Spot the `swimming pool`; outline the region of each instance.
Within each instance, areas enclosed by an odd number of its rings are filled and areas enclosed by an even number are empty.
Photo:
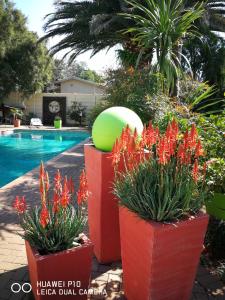
[[[78,131],[80,132],[56,131],[32,130],[17,130],[14,132],[5,132],[4,135],[0,135],[0,187],[1,187],[36,167],[39,165],[41,160],[46,161],[86,139],[90,135],[86,132]]]

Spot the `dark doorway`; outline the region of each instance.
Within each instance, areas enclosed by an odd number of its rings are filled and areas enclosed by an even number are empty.
[[[55,115],[56,116],[60,116],[62,119],[62,124],[65,125],[66,125],[66,97],[51,97],[45,96],[47,97],[43,97],[43,123],[46,125],[52,125],[53,127]]]

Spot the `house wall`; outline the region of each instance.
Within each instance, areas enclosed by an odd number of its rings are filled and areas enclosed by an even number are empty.
[[[61,93],[69,93],[86,94],[102,94],[104,90],[96,85],[75,80],[67,80],[69,81],[61,82]]]
[[[101,102],[103,98],[103,95],[97,94],[99,95],[87,94],[65,93],[41,93],[32,95],[30,98],[23,101],[23,98],[17,93],[12,93],[9,98],[5,102],[9,105],[17,105],[21,106],[21,103],[25,103],[24,104],[26,108],[26,114],[33,113],[38,116],[41,120],[43,116],[43,97],[66,97],[67,101],[66,100],[67,106],[67,110],[68,112],[71,106],[74,101],[79,102],[80,102],[87,108],[87,112],[89,112],[96,104]],[[67,123],[69,124],[73,124],[73,120],[72,122],[67,116]]]

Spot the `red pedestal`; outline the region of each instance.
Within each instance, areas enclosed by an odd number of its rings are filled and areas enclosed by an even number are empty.
[[[102,152],[91,145],[85,145],[85,167],[87,176],[88,188],[90,195],[88,201],[88,217],[90,236],[91,239],[94,244],[94,252],[97,258],[100,263],[107,263],[120,260],[121,256],[119,226],[119,214],[118,201],[112,193],[112,185],[114,178],[114,171],[112,165],[111,153]]]
[[[126,208],[120,207],[120,229],[124,288],[126,297],[130,300],[189,300],[190,298],[197,269],[199,263],[199,259],[208,222],[208,216],[200,213],[197,217],[174,224],[167,225],[155,222],[147,222],[141,219],[135,214],[131,212]]]
[[[91,266],[93,251],[93,246],[89,239],[84,236],[83,241],[84,242],[81,246],[53,254],[45,255],[41,255],[34,249],[30,245],[26,240],[26,248],[29,272],[33,293],[36,300],[45,300],[49,299],[60,300],[64,299],[85,300],[87,299],[87,295],[91,272]]]

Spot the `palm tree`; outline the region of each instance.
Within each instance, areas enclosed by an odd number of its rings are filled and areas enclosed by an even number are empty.
[[[128,11],[127,4],[121,0],[98,0],[76,1],[71,2],[67,1],[58,1],[56,4],[56,12],[46,15],[47,19],[44,27],[46,34],[41,40],[50,38],[56,36],[62,37],[61,41],[59,42],[51,48],[51,53],[54,54],[62,50],[67,50],[66,55],[71,54],[70,58],[73,60],[78,55],[89,50],[92,50],[92,55],[104,49],[113,47],[118,44],[123,44],[126,48],[126,43],[130,43],[129,39],[121,35],[120,30],[121,30],[130,26],[130,22],[119,15],[119,13]]]
[[[127,2],[133,7],[134,12],[123,14],[124,17],[131,20],[135,23],[135,26],[129,28],[125,33],[134,35],[133,41],[139,45],[140,49],[154,48],[155,50],[157,61],[155,67],[157,72],[160,72],[166,78],[170,89],[177,93],[176,88],[177,78],[178,80],[181,67],[181,57],[185,58],[180,49],[184,39],[185,38],[196,35],[195,27],[192,24],[203,15],[204,10],[202,5],[196,5],[189,9],[184,9],[184,0],[145,0],[145,5],[140,4],[140,2],[136,0],[131,0]]]
[[[118,54],[122,61],[128,64],[134,64],[140,51],[139,46],[133,42],[131,34],[125,35],[120,33],[133,25],[132,20],[126,19],[121,16],[121,13],[129,13],[131,8],[125,0],[91,0],[81,1],[75,0],[73,1],[56,1],[56,11],[46,16],[46,22],[44,27],[46,34],[41,40],[50,38],[55,36],[59,36],[63,39],[51,48],[50,52],[54,54],[62,50],[67,50],[66,55],[70,55],[71,60],[75,59],[77,55],[92,49],[92,55],[104,49],[110,48],[118,44],[122,45],[123,50],[120,50]],[[203,16],[204,22],[211,30],[224,31],[224,1],[206,0],[207,13]],[[194,0],[184,1],[184,4],[188,7],[192,7],[198,1]],[[148,56],[143,58],[143,60],[151,61],[153,55],[150,55],[151,49],[148,49]],[[139,0],[138,3],[146,5],[144,0]]]

